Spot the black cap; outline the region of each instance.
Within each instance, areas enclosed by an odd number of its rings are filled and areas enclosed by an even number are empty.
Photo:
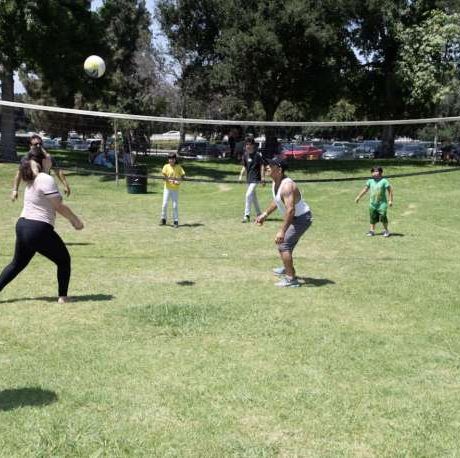
[[[276,166],[282,169],[283,171],[287,169],[288,168],[288,164],[286,160],[279,157],[275,157],[271,159],[270,159],[267,161],[268,165],[272,166]]]

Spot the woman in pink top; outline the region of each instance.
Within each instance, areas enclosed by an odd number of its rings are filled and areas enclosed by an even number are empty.
[[[68,301],[68,288],[71,270],[71,263],[70,256],[65,244],[60,237],[54,230],[56,211],[68,219],[75,229],[79,230],[83,229],[83,223],[71,210],[68,206],[62,203],[62,198],[53,178],[42,170],[48,171],[51,165],[47,157],[32,156],[21,163],[19,171],[22,179],[26,184],[24,196],[24,206],[20,217],[16,225],[16,242],[13,260],[3,271],[0,275],[0,291],[18,275],[28,264],[37,252],[54,262],[57,266],[57,271],[59,303],[64,303]]]

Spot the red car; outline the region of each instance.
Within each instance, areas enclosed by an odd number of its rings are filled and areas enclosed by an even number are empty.
[[[298,144],[283,144],[281,151],[281,156],[286,159],[291,159],[289,158],[298,159],[314,160],[321,159],[323,152],[324,151],[312,145]]]

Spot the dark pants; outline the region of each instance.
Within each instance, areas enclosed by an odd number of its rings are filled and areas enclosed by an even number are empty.
[[[60,237],[54,230],[53,226],[44,222],[19,218],[16,227],[16,241],[14,257],[12,261],[3,271],[0,276],[0,291],[18,275],[28,264],[33,257],[37,252],[48,258],[57,265],[57,276],[59,288],[59,296],[67,296],[71,270],[71,263],[69,253],[64,243]],[[42,282],[46,282],[45,277]]]

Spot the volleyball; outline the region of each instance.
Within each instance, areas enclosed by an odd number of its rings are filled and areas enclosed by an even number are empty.
[[[100,57],[96,55],[91,55],[85,60],[84,65],[84,69],[88,76],[95,78],[100,78],[104,73],[106,68],[104,60]]]

